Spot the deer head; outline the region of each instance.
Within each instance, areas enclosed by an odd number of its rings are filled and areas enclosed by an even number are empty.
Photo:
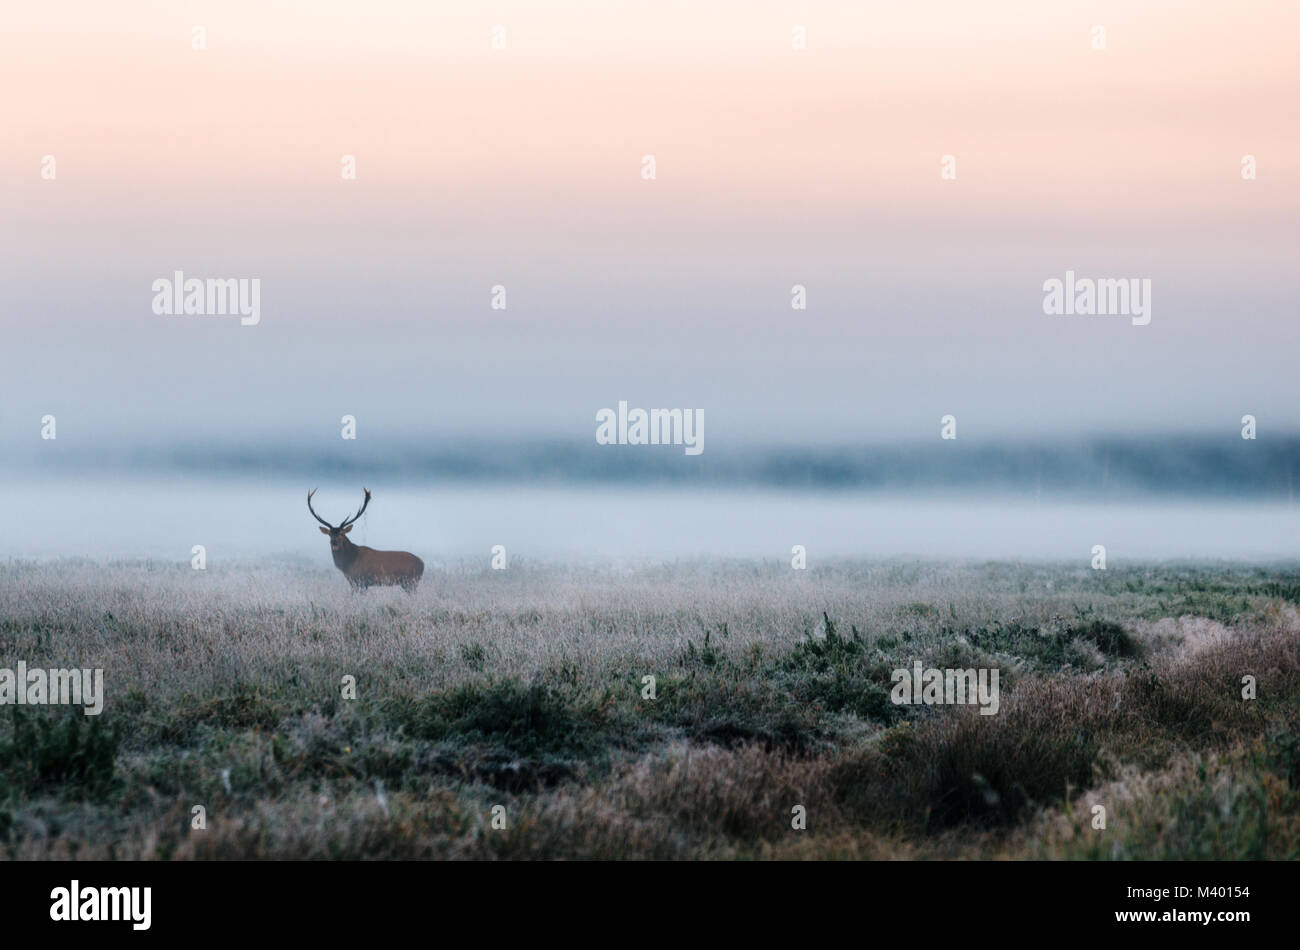
[[[337,526],[333,526],[318,515],[311,506],[311,499],[317,489],[314,489],[307,494],[307,504],[310,512],[323,526],[319,530],[330,537],[331,550],[336,553],[347,549],[352,543],[344,536],[349,532],[356,521],[362,516],[371,498],[371,494],[368,489],[363,488],[364,496],[363,504],[356,514],[346,519]]]

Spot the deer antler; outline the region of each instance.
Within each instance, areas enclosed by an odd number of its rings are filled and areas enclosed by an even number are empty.
[[[320,523],[334,530],[334,527],[327,521],[319,516],[312,507],[311,502],[312,497],[317,489],[312,489],[307,496],[307,504],[310,512]]]
[[[340,530],[345,527],[354,523],[361,517],[369,503],[371,498],[371,494],[368,489],[363,488],[364,496],[364,500],[363,504],[356,514],[349,518],[344,520],[339,526]]]

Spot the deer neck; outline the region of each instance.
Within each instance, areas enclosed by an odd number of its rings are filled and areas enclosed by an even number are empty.
[[[355,560],[359,552],[358,547],[345,537],[343,537],[341,546],[338,551],[332,552],[333,559],[336,566],[340,569],[346,571],[352,564]]]

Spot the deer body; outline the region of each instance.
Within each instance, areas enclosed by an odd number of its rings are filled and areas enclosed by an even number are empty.
[[[408,590],[414,590],[424,570],[423,561],[415,555],[402,551],[381,551],[365,546],[356,545],[343,536],[340,548],[332,552],[335,566],[341,570],[354,588],[363,589],[372,586],[399,585]]]
[[[359,512],[336,527],[318,516],[310,506],[314,490],[308,493],[308,507],[312,514],[323,526],[319,530],[330,537],[332,555],[336,567],[344,573],[354,590],[363,590],[371,586],[399,585],[409,593],[414,591],[423,573],[424,565],[421,559],[406,551],[381,551],[365,546],[354,545],[346,536],[367,507],[371,496],[369,490],[364,490],[364,502]]]

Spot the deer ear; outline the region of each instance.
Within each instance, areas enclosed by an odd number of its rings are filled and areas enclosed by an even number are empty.
[[[326,528],[322,526],[318,528],[322,534],[330,534],[330,529]]]
[[[351,531],[353,526],[349,525],[340,532],[342,534],[347,534]]]

